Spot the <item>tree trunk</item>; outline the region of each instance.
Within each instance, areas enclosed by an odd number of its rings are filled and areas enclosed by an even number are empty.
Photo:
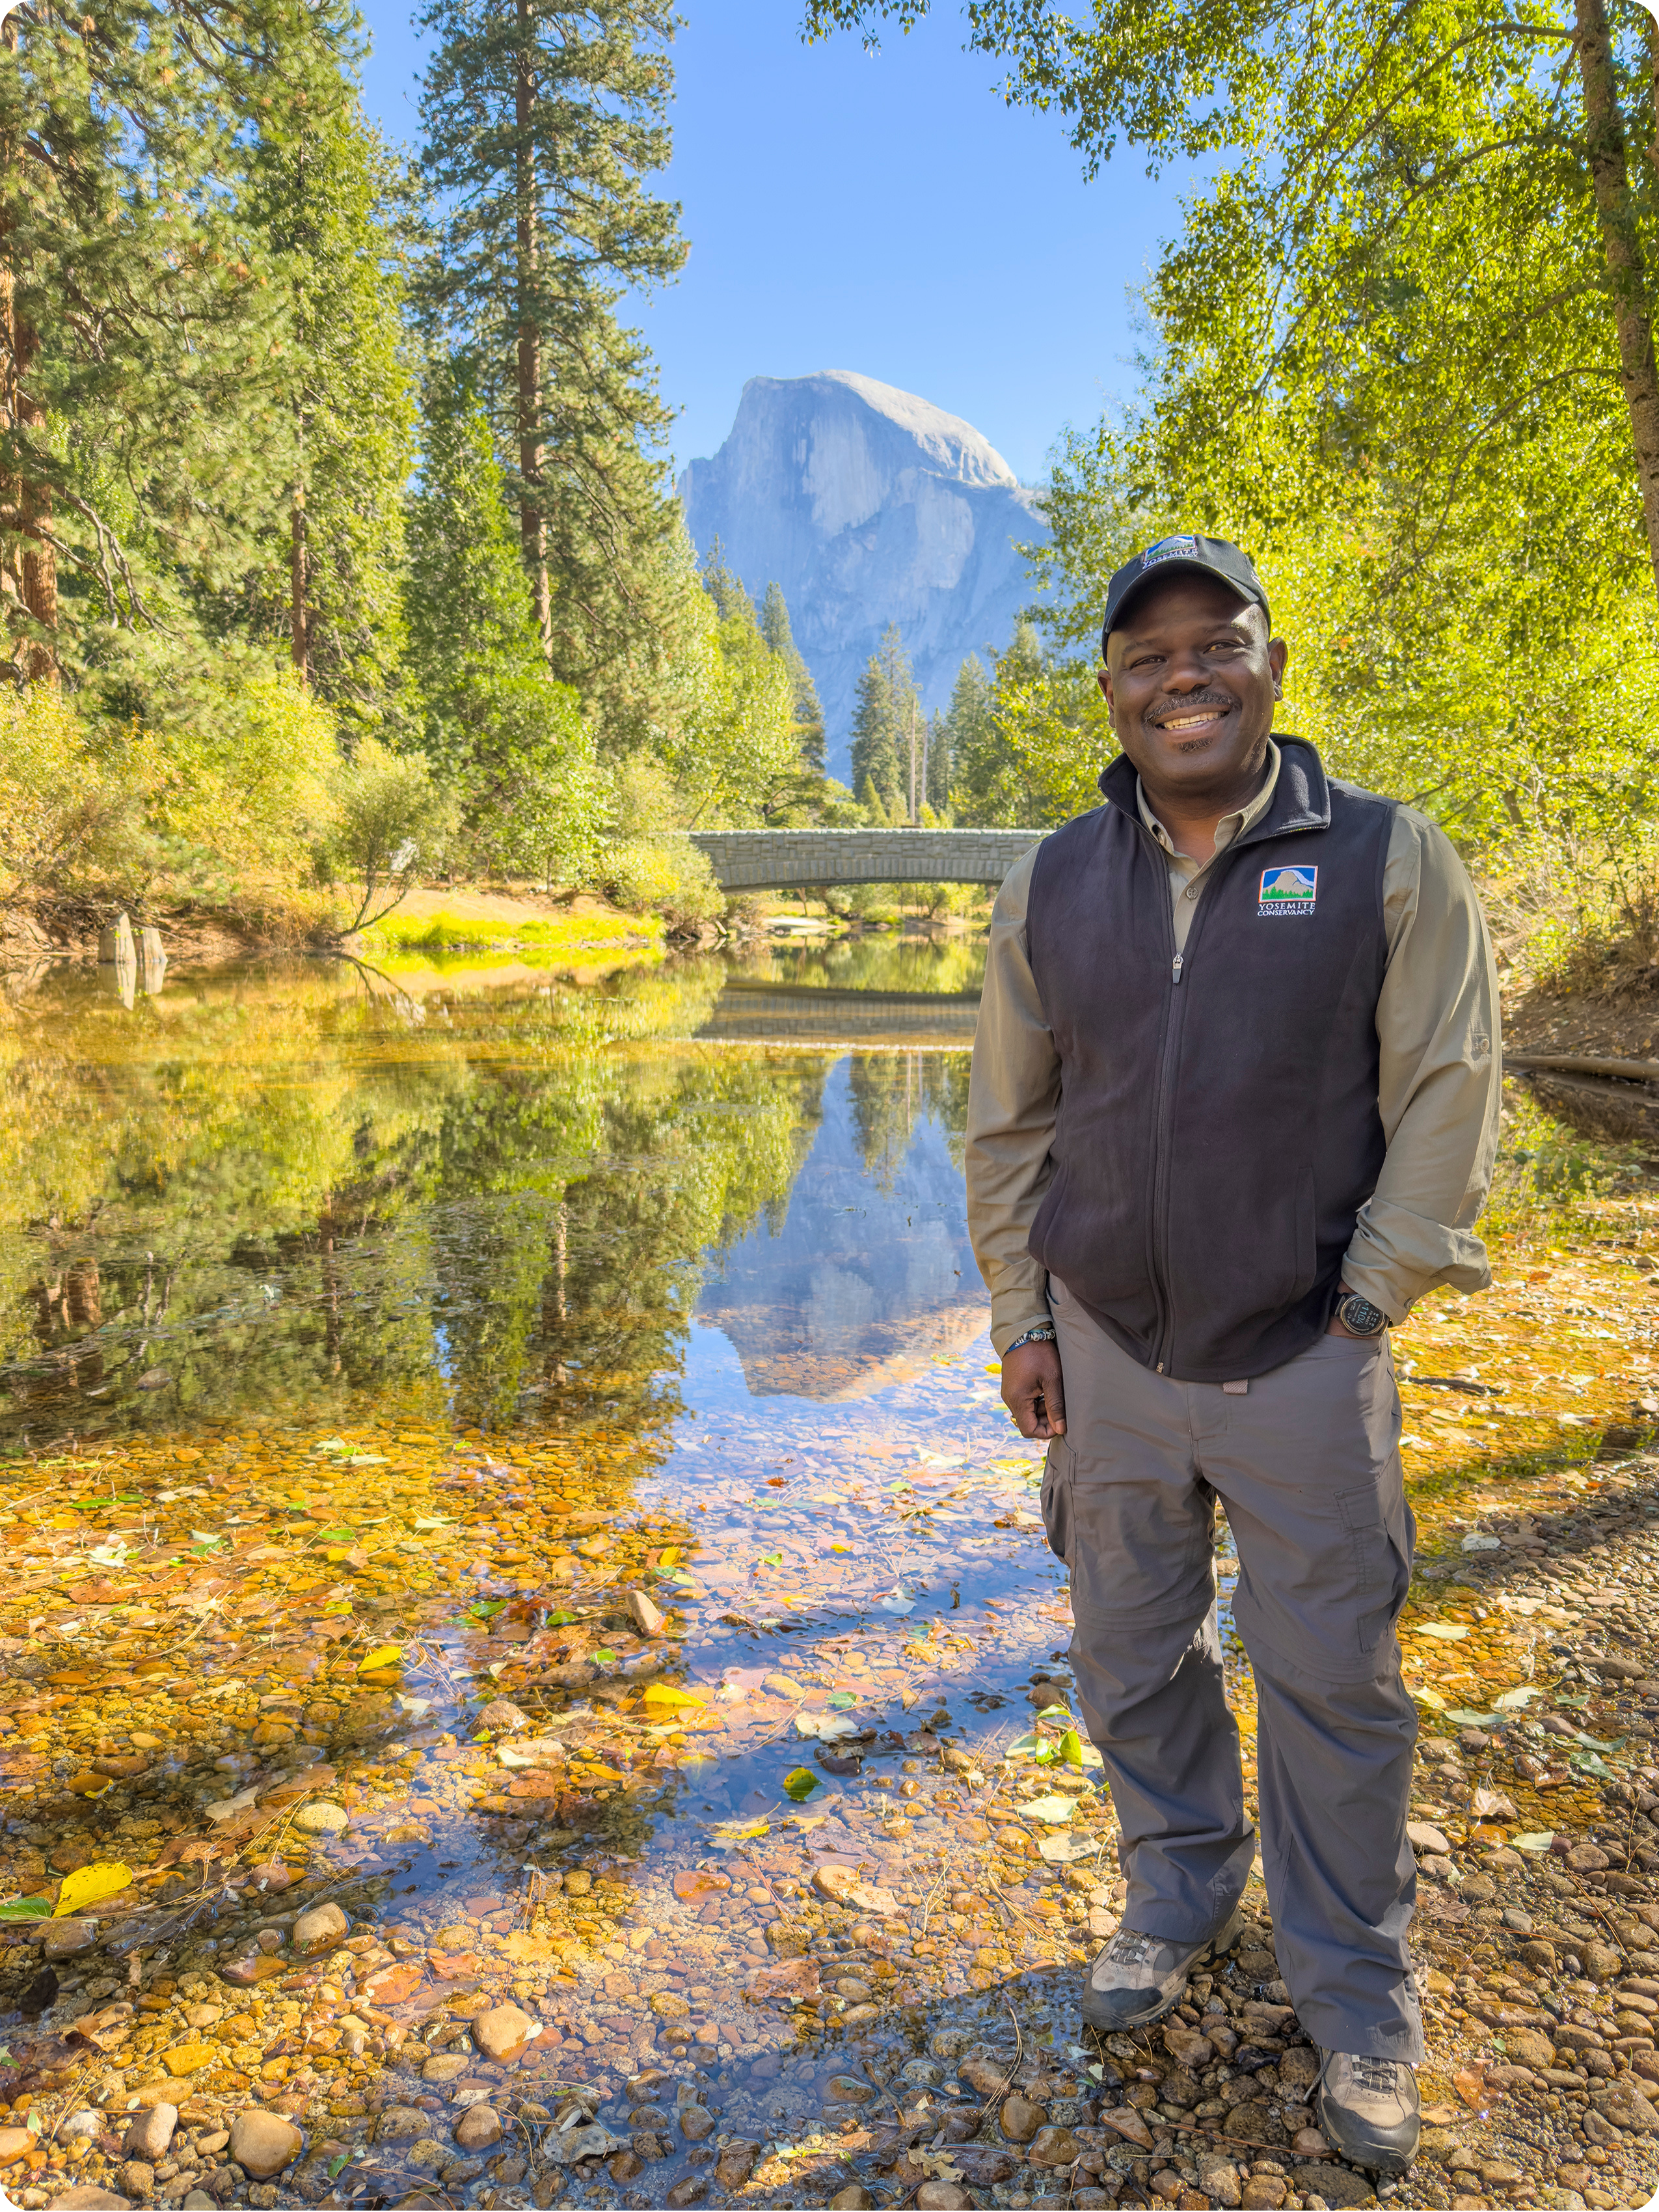
[[[15,675],[24,682],[46,680],[55,684],[59,676],[53,639],[58,627],[58,600],[51,491],[21,468],[0,475],[0,599],[3,599],[11,641],[8,659]],[[38,332],[15,309],[15,276],[9,242],[11,224],[9,210],[0,205],[0,434],[21,442],[45,428],[45,411],[29,397],[26,381],[39,353]],[[0,147],[0,190],[9,194],[18,190],[19,149]],[[15,53],[18,37],[17,17],[11,13],[0,26],[0,46]]]
[[[534,616],[544,653],[552,654],[552,628],[545,516],[540,503],[544,459],[542,429],[542,384],[541,330],[535,318],[535,283],[539,248],[535,160],[531,140],[533,100],[530,59],[532,34],[530,0],[517,0],[518,38],[515,62],[515,164],[517,271],[519,312],[518,345],[518,418],[520,473],[526,491],[520,506],[521,548],[531,583]]]
[[[1626,138],[1604,0],[1575,0],[1576,47],[1583,88],[1586,147],[1613,301],[1623,386],[1631,427],[1650,556],[1659,592],[1659,386],[1646,275],[1630,188]]]
[[[309,687],[311,678],[307,604],[307,570],[306,524],[306,495],[302,485],[294,485],[291,511],[291,661],[302,684]]]

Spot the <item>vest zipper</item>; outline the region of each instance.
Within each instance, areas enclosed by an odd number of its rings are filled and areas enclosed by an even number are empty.
[[[1172,963],[1172,982],[1178,985],[1182,979],[1184,955],[1178,951],[1174,957]]]

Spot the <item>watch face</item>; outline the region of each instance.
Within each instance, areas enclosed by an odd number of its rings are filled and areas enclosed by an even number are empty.
[[[1380,1334],[1388,1322],[1386,1315],[1358,1294],[1352,1294],[1339,1304],[1338,1314],[1344,1325],[1355,1334],[1367,1336]]]

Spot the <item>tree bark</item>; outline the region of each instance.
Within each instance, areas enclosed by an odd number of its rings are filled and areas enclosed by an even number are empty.
[[[311,677],[307,603],[307,558],[305,492],[302,485],[294,485],[291,510],[291,661],[303,685],[309,687]]]
[[[1614,308],[1622,383],[1631,428],[1650,557],[1659,593],[1659,371],[1656,358],[1648,282],[1630,187],[1626,137],[1604,0],[1575,0],[1576,48],[1583,89],[1586,148]]]
[[[552,655],[552,627],[545,515],[539,502],[545,461],[542,429],[542,334],[535,316],[535,291],[539,246],[536,167],[532,143],[533,89],[531,70],[532,30],[530,0],[517,0],[518,41],[515,60],[515,171],[517,274],[519,311],[517,362],[520,475],[525,489],[520,507],[521,550],[531,585],[534,617],[544,653]]]
[[[55,549],[51,535],[52,504],[50,487],[32,480],[21,465],[0,476],[0,597],[4,599],[12,641],[8,657],[15,674],[24,682],[58,680],[58,668],[53,643],[58,621]],[[0,204],[0,433],[21,445],[45,427],[45,411],[29,397],[27,380],[39,352],[38,331],[16,309],[10,209]],[[20,149],[9,144],[0,149],[0,191],[8,196],[17,189]],[[9,51],[16,51],[17,16],[10,14],[0,27],[0,43]]]

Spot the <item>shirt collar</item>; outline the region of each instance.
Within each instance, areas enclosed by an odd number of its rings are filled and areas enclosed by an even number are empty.
[[[1260,790],[1247,806],[1221,817],[1214,832],[1214,852],[1219,854],[1261,820],[1271,802],[1279,777],[1281,755],[1270,737],[1267,747],[1267,774]],[[1137,804],[1141,820],[1162,848],[1177,859],[1186,860],[1189,856],[1178,854],[1166,830],[1153,812],[1138,775],[1135,786]]]

